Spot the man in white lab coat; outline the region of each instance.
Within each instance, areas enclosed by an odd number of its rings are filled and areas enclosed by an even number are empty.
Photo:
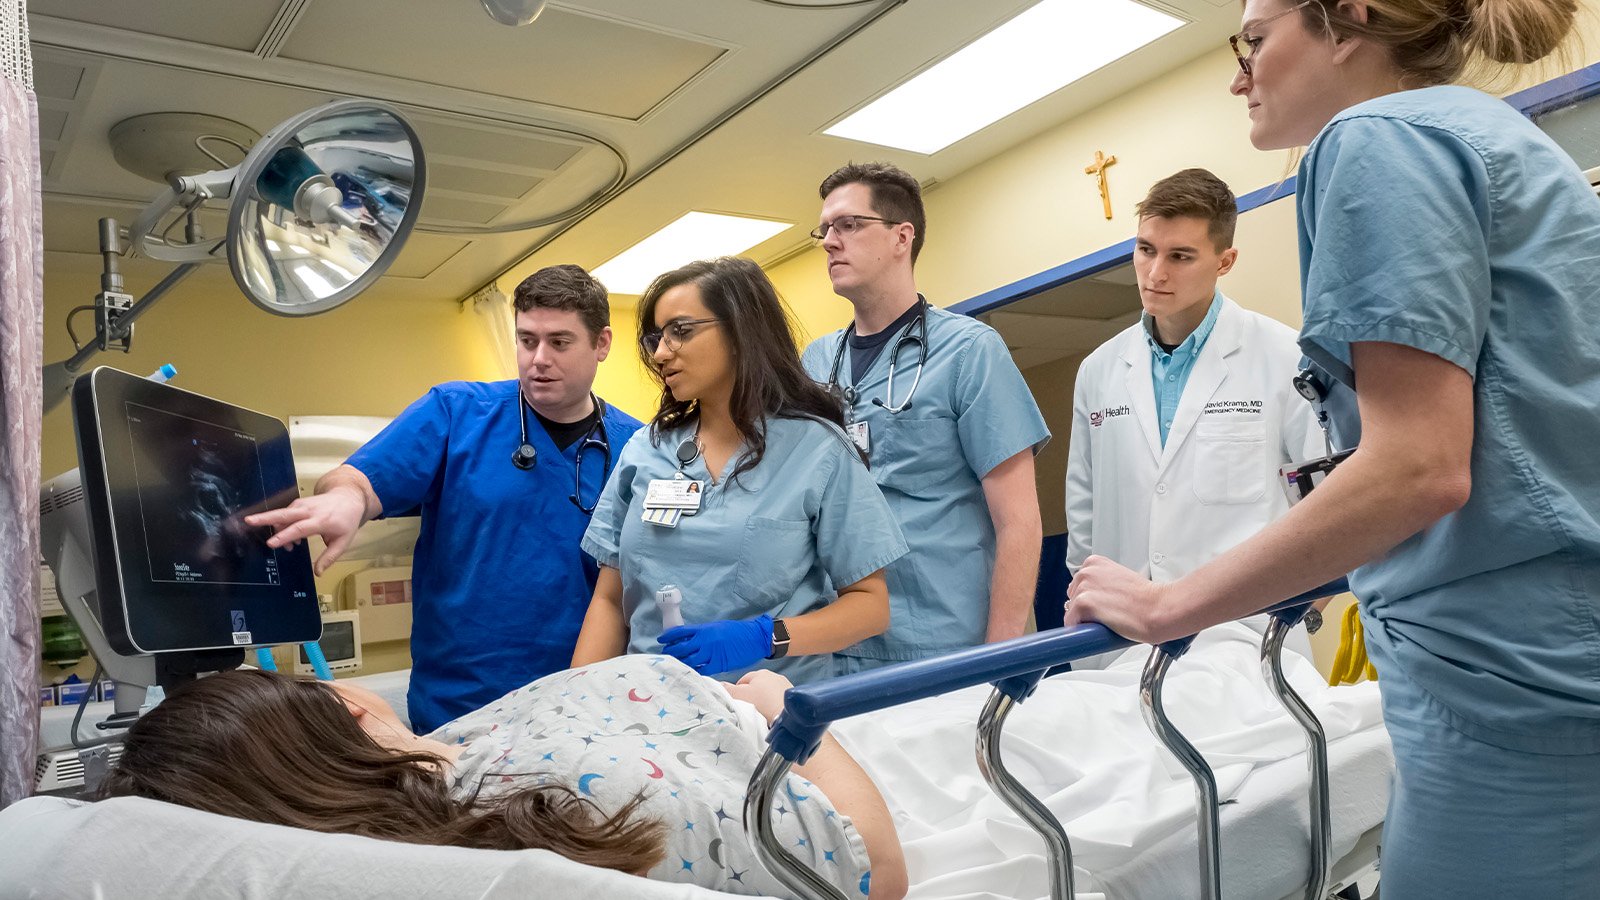
[[[1265,316],[1242,308],[1217,290],[1217,282],[1235,263],[1236,200],[1226,184],[1204,169],[1188,169],[1157,182],[1139,205],[1134,264],[1144,313],[1139,321],[1092,352],[1081,365],[1076,381],[1066,491],[1069,568],[1074,574],[1090,555],[1102,555],[1160,582],[1176,580],[1249,537],[1288,509],[1278,467],[1323,454],[1325,442],[1310,405],[1292,387],[1300,359],[1295,330]],[[1305,630],[1295,629],[1286,646],[1310,655]],[[1074,664],[1092,668],[1106,664],[1105,658]],[[1250,623],[1264,631],[1265,616]]]

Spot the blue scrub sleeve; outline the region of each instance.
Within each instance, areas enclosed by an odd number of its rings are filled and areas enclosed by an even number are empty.
[[[1316,143],[1304,166],[1302,188],[1313,193],[1301,203],[1304,315],[1300,341],[1306,356],[1350,384],[1350,343],[1383,342],[1413,347],[1444,359],[1474,374],[1488,326],[1491,281],[1486,233],[1491,214],[1486,165],[1479,154],[1455,134],[1384,117],[1358,117],[1336,123]]]
[[[648,449],[649,427],[637,429],[624,447],[602,492],[580,544],[582,550],[590,555],[599,565],[620,570],[620,539],[623,525],[631,507],[633,484],[641,453]]]
[[[955,380],[958,435],[967,464],[980,480],[1001,463],[1030,447],[1036,453],[1047,443],[1051,435],[1031,392],[999,334],[990,329],[983,329],[965,348]]]
[[[381,431],[346,460],[346,464],[360,470],[368,479],[381,503],[384,515],[398,515],[414,510],[435,494],[448,449],[452,411],[446,401],[445,394],[436,387],[413,403]]]
[[[835,449],[833,466],[814,470],[827,473],[813,527],[818,557],[832,584],[838,587],[850,585],[898,560],[907,553],[908,548],[900,528],[875,480],[852,447],[840,446]],[[844,434],[834,429],[840,442],[848,442]]]

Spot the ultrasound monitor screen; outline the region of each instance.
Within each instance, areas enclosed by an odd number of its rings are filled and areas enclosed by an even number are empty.
[[[79,378],[72,390],[86,511],[89,518],[101,625],[114,649],[127,654],[245,647],[315,640],[322,628],[306,542],[276,550],[265,545],[271,531],[244,525],[245,515],[287,505],[299,496],[286,427],[274,417],[109,368],[99,368]]]
[[[271,530],[247,528],[241,519],[245,512],[262,508],[267,497],[257,436],[237,429],[130,402],[125,407],[133,454],[134,470],[151,580],[190,583],[276,585],[280,583],[277,554],[264,544]]]

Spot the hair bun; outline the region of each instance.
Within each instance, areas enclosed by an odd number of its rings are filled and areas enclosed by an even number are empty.
[[[1522,65],[1536,62],[1555,52],[1564,42],[1573,29],[1579,4],[1577,0],[1460,0],[1467,16],[1462,36],[1483,56],[1497,63]]]

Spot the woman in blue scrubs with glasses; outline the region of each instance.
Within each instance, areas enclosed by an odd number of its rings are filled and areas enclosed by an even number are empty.
[[[1528,64],[1556,52],[1573,28],[1575,0],[1247,0],[1234,47],[1242,65],[1231,90],[1248,102],[1252,142],[1263,150],[1308,145],[1297,183],[1304,312],[1301,345],[1318,379],[1338,447],[1358,449],[1285,517],[1217,561],[1172,584],[1153,585],[1104,559],[1091,558],[1071,586],[1067,622],[1096,620],[1141,641],[1164,641],[1249,612],[1348,572],[1380,683],[1397,765],[1382,849],[1384,900],[1468,896],[1593,897],[1600,882],[1600,329],[1600,204],[1573,160],[1506,102],[1452,83],[1474,62]]]
[[[843,431],[843,411],[837,399],[802,370],[787,311],[764,273],[750,260],[731,257],[691,264],[657,278],[640,300],[641,357],[663,387],[659,411],[623,450],[581,545],[602,567],[572,662],[575,667],[628,652],[669,653],[702,673],[733,679],[754,668],[773,669],[800,683],[833,676],[833,653],[885,630],[889,619],[889,597],[882,569],[906,553],[906,543],[859,452]]]

